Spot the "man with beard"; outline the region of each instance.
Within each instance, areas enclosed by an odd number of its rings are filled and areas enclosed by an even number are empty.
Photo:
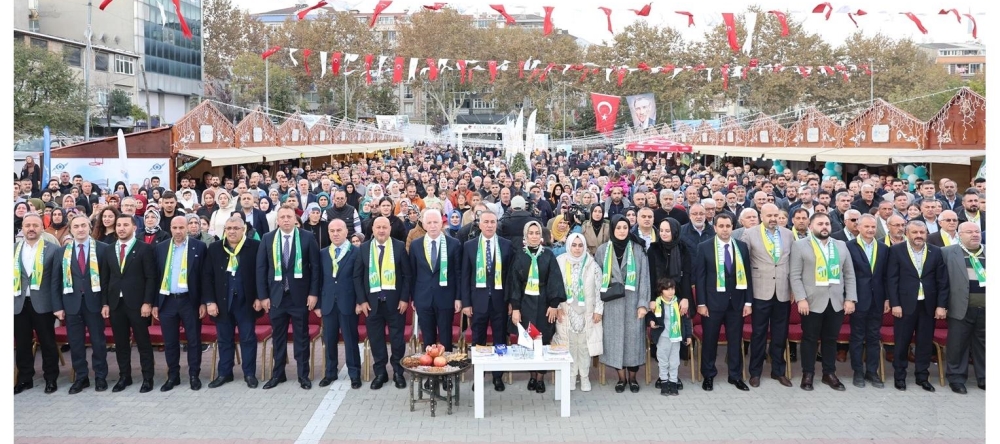
[[[962,203],[962,210],[958,211],[958,214],[960,222],[974,222],[980,225],[981,230],[985,231],[986,227],[986,218],[985,211],[980,209],[980,194],[976,188],[968,188],[963,196]]]

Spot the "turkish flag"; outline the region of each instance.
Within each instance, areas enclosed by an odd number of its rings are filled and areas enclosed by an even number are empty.
[[[342,54],[339,52],[335,52],[332,57],[331,66],[332,74],[335,76],[339,75],[341,67],[341,60]]]
[[[373,28],[380,14],[391,5],[392,1],[390,0],[380,0],[377,4],[370,19],[369,26],[371,28]]]
[[[614,128],[619,108],[620,97],[595,93],[591,93],[591,97],[593,105],[597,130],[605,134],[612,132]]]
[[[494,60],[490,60],[489,62],[488,60],[488,65],[490,77],[490,83],[494,83],[498,72],[497,67],[497,62]]]
[[[403,57],[396,57],[394,62],[393,77],[393,82],[398,83],[402,82],[403,76],[403,69],[404,61]]]
[[[437,80],[438,74],[438,70],[436,60],[432,58],[426,59],[426,63],[428,67],[428,80],[433,81]]]
[[[366,54],[364,60],[364,68],[365,72],[366,84],[371,85],[372,81],[371,71],[373,62],[373,54]]]

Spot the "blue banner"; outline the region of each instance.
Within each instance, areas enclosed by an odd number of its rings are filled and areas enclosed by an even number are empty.
[[[51,143],[50,130],[48,126],[43,127],[43,162],[39,162],[42,169],[41,186],[45,188],[50,176],[50,169],[52,164],[50,158],[50,149]]]

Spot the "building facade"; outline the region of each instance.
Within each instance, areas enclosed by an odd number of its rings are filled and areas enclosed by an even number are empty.
[[[943,66],[949,74],[958,75],[966,79],[973,77],[981,73],[985,75],[986,65],[986,52],[985,45],[977,42],[970,42],[966,43],[933,43],[919,45],[938,65]]]

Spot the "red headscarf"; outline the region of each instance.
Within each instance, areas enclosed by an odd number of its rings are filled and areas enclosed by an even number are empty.
[[[141,194],[137,194],[133,196],[137,201],[136,210],[135,214],[140,217],[144,217],[144,213],[147,205],[147,197]]]

